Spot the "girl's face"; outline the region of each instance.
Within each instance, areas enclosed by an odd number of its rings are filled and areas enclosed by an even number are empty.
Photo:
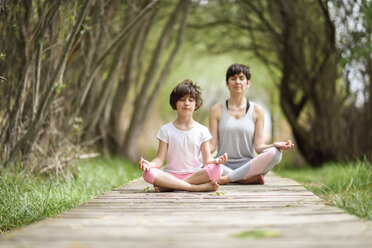
[[[196,103],[195,99],[190,96],[191,95],[186,95],[179,99],[176,104],[178,114],[191,114],[195,111]]]
[[[229,87],[230,92],[245,92],[246,88],[248,88],[250,85],[250,81],[248,80],[243,72],[236,74],[233,76],[229,77],[227,84],[228,89]]]

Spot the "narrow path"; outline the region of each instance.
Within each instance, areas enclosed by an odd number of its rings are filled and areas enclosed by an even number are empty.
[[[144,191],[148,185],[140,178],[127,185],[101,195],[55,218],[40,222],[18,231],[7,234],[0,239],[0,247],[90,247],[173,247],[281,247],[372,247],[372,222],[360,220],[335,207],[329,206],[295,181],[277,176],[270,172],[266,177],[266,185],[233,185],[221,186],[218,193],[189,193],[185,192],[159,193]],[[257,230],[267,235],[260,239],[252,239],[246,236]],[[241,233],[243,238],[233,237]]]

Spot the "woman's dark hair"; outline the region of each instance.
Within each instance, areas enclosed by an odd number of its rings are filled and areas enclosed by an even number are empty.
[[[176,86],[172,91],[170,95],[170,99],[169,101],[171,106],[173,110],[177,109],[176,105],[178,100],[185,96],[189,96],[195,99],[196,105],[195,110],[199,109],[202,105],[203,101],[201,97],[201,92],[200,87],[195,84],[190,80],[189,79],[185,79]]]
[[[244,66],[246,65],[235,63],[237,64],[234,64],[230,65],[226,73],[226,83],[227,83],[229,78],[237,74],[243,73],[246,76],[247,80],[250,80],[251,76],[250,72],[247,66]]]

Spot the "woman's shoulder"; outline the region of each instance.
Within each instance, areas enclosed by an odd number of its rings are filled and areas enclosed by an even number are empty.
[[[211,108],[211,112],[213,110],[221,109],[222,111],[222,107],[223,105],[222,104],[224,103],[221,102],[219,103],[214,104]]]
[[[262,107],[258,104],[255,103],[253,104],[254,108],[254,116],[256,117],[260,117],[264,115],[264,111],[263,107]]]
[[[210,110],[210,114],[213,115],[218,115],[222,112],[223,104],[224,103],[218,103],[214,105],[213,105]]]
[[[263,107],[256,103],[250,101],[250,104],[254,106],[254,110],[257,111],[264,111]]]

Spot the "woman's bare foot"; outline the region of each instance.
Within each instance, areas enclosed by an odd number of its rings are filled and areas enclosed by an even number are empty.
[[[223,175],[225,176],[221,176],[220,179],[217,180],[217,182],[219,185],[223,185],[227,184],[231,182],[231,180],[229,176],[230,175]]]
[[[242,179],[238,181],[237,182],[241,184],[264,184],[264,179],[262,175],[257,175],[246,179]]]
[[[155,192],[169,192],[174,190],[168,188],[160,187],[156,185],[153,185],[155,190]]]

